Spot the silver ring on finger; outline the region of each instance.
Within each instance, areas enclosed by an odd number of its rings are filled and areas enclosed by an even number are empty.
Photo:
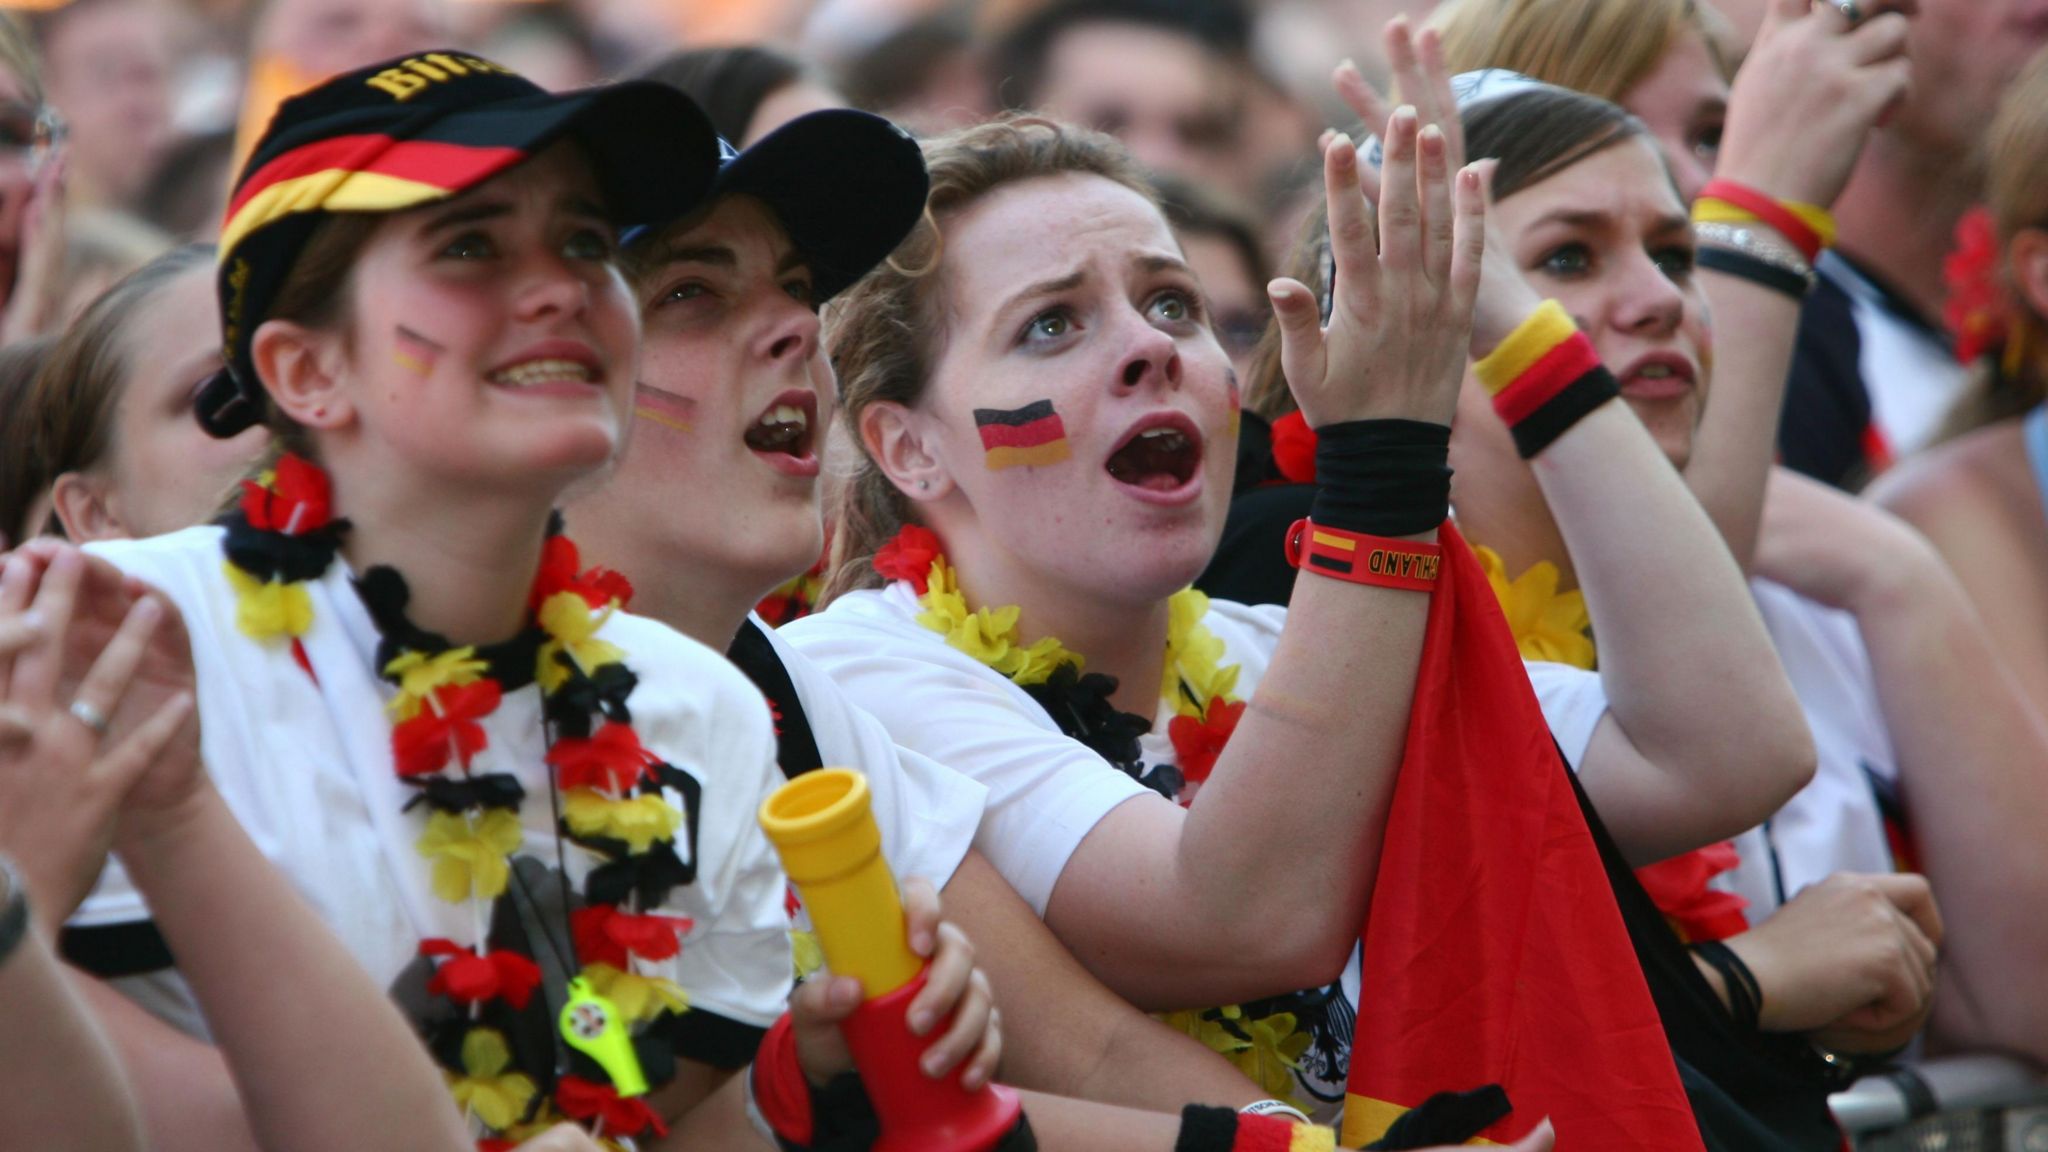
[[[82,698],[72,700],[68,708],[69,714],[92,731],[97,737],[105,738],[110,728],[110,718],[97,707]]]
[[[1833,5],[1851,25],[1856,25],[1861,23],[1864,17],[1864,13],[1858,0],[1831,0]]]

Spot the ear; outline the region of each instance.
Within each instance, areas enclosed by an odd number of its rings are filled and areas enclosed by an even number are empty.
[[[96,474],[73,471],[61,474],[54,483],[50,495],[53,510],[69,540],[81,544],[94,541],[129,539],[132,534],[117,510],[105,480]]]
[[[938,500],[952,491],[952,477],[928,443],[933,432],[917,414],[896,402],[876,402],[863,409],[860,418],[860,437],[869,455],[900,492],[912,501],[927,502]]]
[[[2015,235],[2009,247],[2009,263],[2014,289],[2022,305],[2038,317],[2048,318],[2048,231],[2040,228],[2027,228]]]
[[[346,425],[354,419],[350,393],[342,387],[344,359],[343,342],[339,334],[312,328],[292,321],[275,319],[260,324],[252,339],[251,354],[257,372],[272,402],[298,425],[315,429],[332,429]]]

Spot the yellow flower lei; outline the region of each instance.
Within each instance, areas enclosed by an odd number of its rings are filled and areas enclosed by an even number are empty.
[[[1081,669],[1084,659],[1050,636],[1025,646],[1018,631],[1019,606],[969,609],[954,571],[942,555],[933,555],[917,621],[946,638],[947,643],[1025,687],[1043,682],[1065,663]],[[1188,1010],[1159,1015],[1163,1022],[1192,1036],[1231,1061],[1276,1099],[1294,1096],[1292,1074],[1312,1041],[1292,1013],[1281,1012],[1252,1021],[1237,1004],[1210,1011]],[[1206,595],[1190,586],[1169,599],[1169,625],[1160,693],[1178,715],[1205,721],[1218,703],[1236,703],[1240,665],[1223,663],[1225,644],[1202,623],[1211,603]]]
[[[1579,590],[1558,591],[1561,575],[1557,566],[1545,560],[1536,563],[1510,582],[1501,556],[1491,549],[1480,545],[1474,550],[1504,613],[1520,654],[1526,659],[1561,663],[1591,671],[1596,665],[1595,647],[1589,635],[1590,619],[1583,595]]]

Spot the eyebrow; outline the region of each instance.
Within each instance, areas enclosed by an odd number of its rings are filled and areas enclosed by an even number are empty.
[[[657,265],[664,266],[681,263],[694,263],[714,265],[725,268],[737,268],[737,254],[729,247],[721,245],[669,246],[659,253]]]
[[[1149,274],[1164,271],[1169,271],[1192,274],[1192,269],[1180,258],[1163,255],[1140,256],[1136,262],[1139,271]]]
[[[998,317],[1008,313],[1021,302],[1035,298],[1073,290],[1081,285],[1086,279],[1086,269],[1076,269],[1066,275],[1034,283],[1009,296],[995,312]]]
[[[503,200],[482,200],[468,204],[457,206],[429,218],[422,227],[422,231],[430,232],[507,216],[513,211],[512,204]]]
[[[1557,224],[1586,228],[1596,228],[1609,226],[1615,217],[1606,211],[1561,209],[1546,215],[1534,222],[1534,226]],[[1668,214],[1659,216],[1650,230],[1660,232],[1680,230],[1689,227],[1690,219],[1684,215]]]

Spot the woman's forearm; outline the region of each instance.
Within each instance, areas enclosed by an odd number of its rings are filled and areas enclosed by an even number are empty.
[[[1534,459],[1532,467],[1571,554],[1600,645],[1600,672],[1611,713],[1632,749],[1611,765],[1588,759],[1581,776],[1598,809],[1632,860],[1646,863],[1727,837],[1757,824],[1804,786],[1814,772],[1814,747],[1801,712],[1741,573],[1705,514],[1629,409],[1617,399],[1591,414]]]
[[[220,1051],[158,1019],[100,980],[76,971],[66,971],[67,978],[113,1044],[141,1111],[151,1152],[259,1152],[232,1076]]]
[[[114,1052],[80,1000],[65,983],[61,967],[37,928],[32,925],[12,956],[0,962],[0,1148],[51,1150],[58,1152],[137,1152],[146,1147],[138,1109],[121,1075]]]
[[[178,827],[127,834],[118,847],[200,1003],[242,1095],[251,1128],[261,1146],[274,1152],[350,1152],[367,1147],[462,1150],[472,1146],[438,1072],[401,1016],[328,928],[296,896],[214,793],[207,789]]]
[[[1873,578],[1851,605],[1867,650],[1897,760],[1920,861],[1952,930],[1946,941],[1930,1033],[1950,1048],[2011,1050],[2035,1061],[2048,1061],[2048,993],[2038,981],[2038,957],[2048,953],[2048,923],[2037,912],[2048,903],[2048,845],[2040,837],[2039,814],[2048,810],[2048,727],[1999,657],[1983,625],[1947,567],[1916,534],[1870,568]]]
[[[1697,273],[1709,299],[1717,331],[1740,334],[1738,339],[1716,341],[1711,390],[1695,435],[1683,478],[1719,532],[1730,553],[1745,571],[1750,568],[1758,537],[1766,485],[1775,457],[1777,432],[1798,327],[1799,303],[1785,294],[1724,273],[1703,269]]]
[[[1003,1008],[1005,1046],[1001,1077],[1016,1086],[1132,1107],[1172,1111],[1191,1101],[1240,1107],[1263,1095],[1227,1062],[1190,1037],[1144,1015],[1089,974],[980,854],[970,851],[943,891],[949,915],[975,941],[977,962],[987,974]]]

